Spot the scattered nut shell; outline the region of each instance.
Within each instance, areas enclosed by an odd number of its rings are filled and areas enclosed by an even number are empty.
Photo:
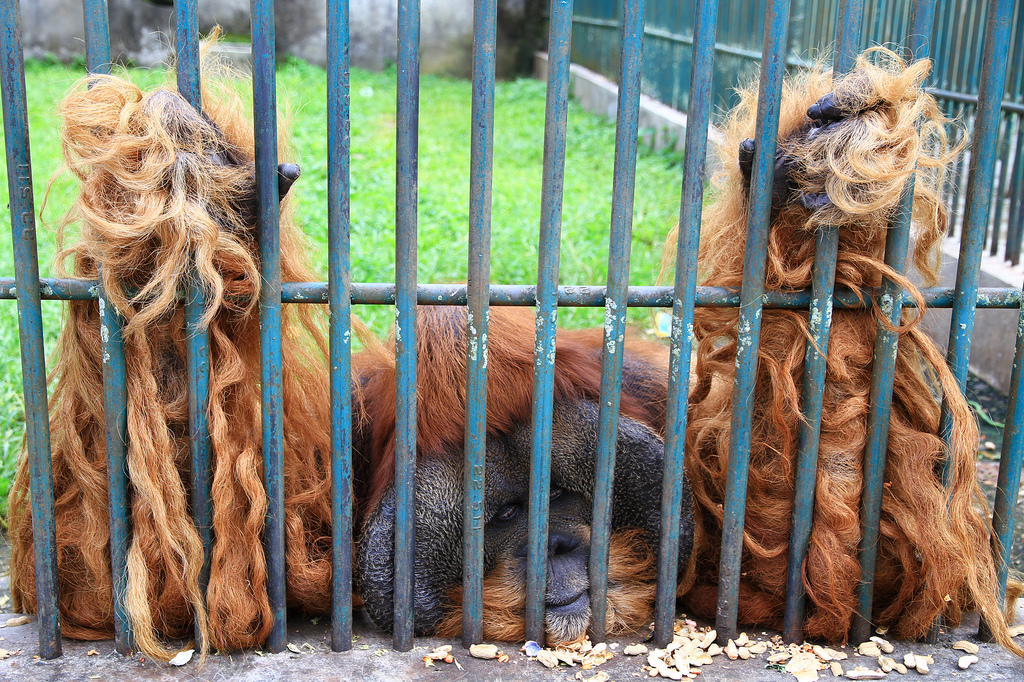
[[[878,644],[870,640],[860,644],[858,647],[858,653],[863,656],[874,658],[876,658],[881,655],[882,651]]]
[[[960,657],[957,663],[958,667],[963,670],[967,670],[972,664],[978,662],[979,659],[977,655],[969,654]]]
[[[858,680],[885,679],[886,674],[880,670],[872,670],[859,667],[852,670],[848,670],[845,674],[847,678]]]
[[[556,668],[559,664],[559,660],[553,651],[546,649],[541,649],[537,654],[536,659],[548,668]]]
[[[908,668],[916,668],[917,664],[915,654],[911,653],[906,653],[903,658],[904,665]]]
[[[734,640],[737,647],[745,646],[749,640],[748,636],[745,632],[741,632],[738,637]]]
[[[893,645],[889,642],[877,636],[872,636],[869,640],[876,643],[883,653],[889,654],[894,651]]]
[[[173,666],[183,666],[189,662],[192,658],[195,650],[190,648],[186,650],[181,651],[169,660],[168,663]]]
[[[884,656],[879,656],[878,661],[879,666],[883,672],[887,673],[892,671],[895,667],[895,661],[893,658]]]
[[[738,650],[736,645],[734,641],[730,639],[727,644],[724,650],[727,657],[731,660],[736,660],[738,657]]]
[[[916,655],[916,668],[919,674],[925,674],[930,673],[929,664],[933,662],[930,656],[926,656]]]
[[[894,668],[895,670],[902,675],[906,675],[909,669],[903,664],[895,661]]]
[[[469,648],[469,652],[472,657],[482,659],[495,659],[498,655],[498,646],[491,644],[472,644]]]
[[[980,651],[978,645],[972,642],[964,640],[960,640],[953,644],[951,648],[963,651],[969,654],[976,654]]]
[[[30,616],[26,615],[22,615],[20,616],[16,616],[8,619],[3,627],[12,627],[24,625],[29,623],[33,620]]]
[[[836,661],[833,661],[829,663],[830,670],[834,677],[840,677],[844,674],[843,669],[840,663]]]
[[[631,644],[624,647],[622,653],[629,656],[634,656],[643,655],[648,653],[648,648],[643,644]]]
[[[711,643],[707,649],[707,655],[712,656],[718,655],[723,653],[723,648],[716,643]]]
[[[742,660],[747,660],[751,658],[752,654],[749,648],[744,647],[738,649],[737,653],[738,657]]]
[[[707,649],[714,644],[715,640],[717,637],[717,632],[714,628],[705,633],[699,645],[700,649]]]

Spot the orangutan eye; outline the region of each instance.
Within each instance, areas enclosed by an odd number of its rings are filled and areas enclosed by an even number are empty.
[[[518,516],[520,509],[520,505],[516,504],[511,504],[503,507],[495,516],[493,520],[500,522],[509,522]]]
[[[553,501],[561,497],[563,490],[557,487],[552,487],[550,490],[550,496],[548,500]]]

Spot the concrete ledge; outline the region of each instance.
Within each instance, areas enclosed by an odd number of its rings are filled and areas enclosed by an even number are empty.
[[[687,123],[687,115],[645,95],[640,96],[639,128],[642,142],[657,150],[671,147],[677,151],[684,151]],[[576,64],[570,64],[570,95],[586,110],[603,116],[612,121],[616,119],[618,91],[617,84],[602,75]],[[548,55],[544,52],[536,52],[534,56],[534,73],[536,78],[546,81],[548,76]],[[709,131],[709,141],[718,145],[722,139],[722,133],[713,127]]]
[[[1018,309],[978,309],[976,313],[969,365],[971,371],[988,383],[1004,393],[1009,392],[1019,316]],[[1000,258],[984,255],[979,278],[979,287],[1019,288],[1022,278],[1021,268],[1012,268]],[[950,330],[951,309],[928,308],[922,322],[922,327],[943,351],[947,349]],[[959,252],[959,239],[947,239],[943,246],[943,258],[939,286],[955,287]]]

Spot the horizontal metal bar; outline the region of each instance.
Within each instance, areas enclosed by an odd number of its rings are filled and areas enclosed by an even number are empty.
[[[936,88],[925,88],[928,93],[937,98],[963,103],[977,105],[979,96],[975,95],[955,92]],[[1024,104],[1003,100],[1001,104],[1002,111],[1019,115],[1024,114]]]
[[[97,300],[98,286],[95,280],[39,278],[41,300]],[[417,288],[417,303],[421,305],[466,305],[468,300],[466,284],[419,284]],[[605,287],[601,285],[569,285],[558,287],[558,307],[605,307]],[[282,285],[282,303],[328,304],[328,284],[324,282],[287,282]],[[673,303],[673,288],[669,286],[629,286],[627,292],[627,306],[632,307],[672,308]],[[351,304],[356,305],[395,305],[395,285],[390,283],[352,283]],[[532,285],[491,285],[490,305],[505,306],[534,306],[536,302],[536,287]],[[975,307],[986,309],[1018,309],[1024,296],[1020,288],[978,288]],[[739,307],[739,292],[728,288],[697,286],[695,299],[697,307]],[[767,291],[763,297],[764,308],[807,309],[812,293],[806,290],[789,292]],[[880,290],[868,289],[857,292],[842,288],[834,294],[833,305],[840,310],[867,307],[881,294]],[[952,287],[934,287],[919,289],[928,308],[951,308],[955,291]],[[14,300],[17,295],[13,277],[0,277],[0,300]],[[904,291],[904,308],[916,308],[916,302]]]
[[[645,27],[644,35],[649,36],[692,47],[694,42],[692,35],[687,35],[653,27]],[[758,61],[762,58],[762,53],[758,50],[744,48],[739,46],[715,42],[714,51],[747,59]],[[616,20],[592,18],[591,17],[573,16],[573,23],[578,24],[618,30],[620,24]],[[788,55],[785,63],[790,66],[808,67],[815,66],[815,62],[801,58],[796,55]]]

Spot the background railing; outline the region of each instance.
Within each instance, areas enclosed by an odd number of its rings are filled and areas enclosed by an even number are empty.
[[[1018,2],[1014,8],[1007,57],[1009,75],[1005,82],[996,153],[997,183],[992,198],[990,227],[986,235],[986,249],[1016,266],[1021,259],[1022,230],[1021,194],[1024,187],[1024,131],[1024,7]],[[981,85],[983,48],[989,0],[952,0],[936,4],[935,21],[917,37],[935,63],[929,87],[949,116],[972,127]],[[645,52],[642,92],[681,111],[688,110],[694,39],[694,0],[649,0],[645,30]],[[760,60],[766,1],[724,0],[719,5],[712,99],[715,108],[721,113],[735,103],[734,87],[755,78]],[[573,21],[572,60],[617,81],[618,75],[621,3],[614,0],[576,0]],[[831,62],[837,34],[840,0],[792,0],[785,55],[789,67],[803,66],[818,61]],[[852,48],[858,52],[877,44],[905,45],[911,29],[912,0],[864,0],[853,31],[858,37]],[[951,235],[960,236],[970,156],[965,156],[951,174],[944,196],[952,210]],[[953,130],[959,136],[962,126]]]
[[[470,285],[417,285],[416,277],[419,6],[412,0],[399,2],[397,252],[395,285],[358,284],[349,282],[348,10],[346,0],[329,0],[329,283],[281,283],[277,247],[276,132],[273,1],[253,0],[254,89],[262,275],[261,326],[265,485],[270,502],[267,524],[270,597],[276,621],[266,647],[274,652],[284,647],[285,609],[282,497],[280,308],[285,302],[331,305],[333,540],[333,648],[351,647],[351,406],[348,396],[350,305],[394,305],[399,313],[396,544],[394,647],[407,651],[412,645],[413,480],[415,469],[415,303],[468,305],[479,325],[490,305],[537,305],[534,428],[530,507],[531,528],[547,527],[555,319],[559,305],[606,307],[606,335],[622,337],[626,305],[672,308],[673,334],[666,436],[666,466],[655,641],[660,647],[672,638],[683,434],[685,430],[692,321],[695,305],[739,306],[747,323],[740,325],[733,420],[722,552],[717,630],[720,638],[734,637],[752,405],[745,397],[755,377],[761,306],[820,307],[806,371],[805,404],[821,399],[813,368],[827,348],[831,306],[859,304],[843,292],[832,294],[836,230],[820,231],[814,292],[763,295],[764,249],[749,248],[740,292],[695,287],[708,125],[732,74],[751,71],[762,50],[769,58],[760,62],[762,105],[758,118],[746,244],[763,244],[768,224],[777,119],[783,72],[799,47],[836,42],[838,73],[849,69],[852,56],[883,28],[919,59],[932,48],[954,75],[938,85],[974,84],[977,92],[943,96],[972,109],[962,117],[973,129],[957,287],[924,292],[932,305],[954,308],[949,359],[962,388],[976,306],[1021,308],[1020,290],[978,291],[978,267],[993,200],[1020,171],[1021,121],[999,118],[1005,97],[1020,97],[1020,7],[1008,0],[957,3],[958,18],[973,22],[941,22],[934,2],[898,3],[763,3],[661,3],[627,0],[621,13],[616,3],[581,0],[576,22],[570,0],[556,0],[551,4],[543,202],[539,239],[539,281],[526,285],[491,287],[488,279],[494,71],[494,0],[477,0],[474,75]],[[17,0],[0,0],[0,64],[16,277],[0,282],[0,298],[18,298],[35,543],[40,656],[53,658],[61,653],[45,375],[39,300],[43,298],[104,300],[94,281],[39,280]],[[620,78],[608,286],[570,289],[557,286],[570,53],[583,62],[615,65]],[[639,91],[653,73],[658,83],[686,83],[663,98],[689,111],[675,286],[628,287]],[[486,365],[469,363],[468,383],[464,641],[479,640],[482,528],[470,522],[482,488],[482,418]],[[874,557],[870,538],[876,533],[893,368],[884,366],[897,339],[880,325],[872,390],[874,416],[865,473],[862,613],[870,613]],[[122,457],[124,372],[114,362],[106,375],[113,575],[123,576],[128,527]],[[1024,326],[1020,330],[994,520],[1002,545],[1003,585],[1023,446],[1018,417]],[[189,388],[194,500],[209,494],[203,335],[190,314]],[[621,344],[606,344],[601,392],[598,486],[608,487],[612,478]],[[194,104],[199,74],[194,0],[177,0],[178,84]],[[527,638],[542,639],[546,544],[543,532],[532,533],[528,557]],[[105,0],[85,0],[89,69],[100,72],[108,65]],[[607,583],[608,494],[595,495],[591,567],[594,584]],[[909,211],[892,228],[885,261],[897,271],[905,271]],[[798,637],[803,596],[798,585],[787,596],[787,637]],[[903,293],[888,281],[877,296],[890,319],[899,319]],[[934,26],[962,26],[960,49],[939,50]],[[117,590],[117,648],[129,651],[133,642]],[[105,306],[109,355],[119,353],[116,312]],[[470,338],[483,358],[487,328],[481,324]],[[194,520],[201,530],[210,524],[202,503],[197,501]],[[793,527],[809,520],[810,506],[803,501]],[[861,618],[852,637],[866,640],[868,622]],[[604,595],[592,594],[594,613],[604,613]],[[590,33],[610,35],[600,52]],[[801,458],[813,474],[813,446]],[[602,638],[604,618],[596,617],[595,637]],[[1020,216],[1019,204],[1012,203],[1002,211]],[[1018,83],[1003,85],[1008,66]],[[805,551],[806,539],[793,541],[795,552]],[[203,309],[192,291],[187,306]]]

